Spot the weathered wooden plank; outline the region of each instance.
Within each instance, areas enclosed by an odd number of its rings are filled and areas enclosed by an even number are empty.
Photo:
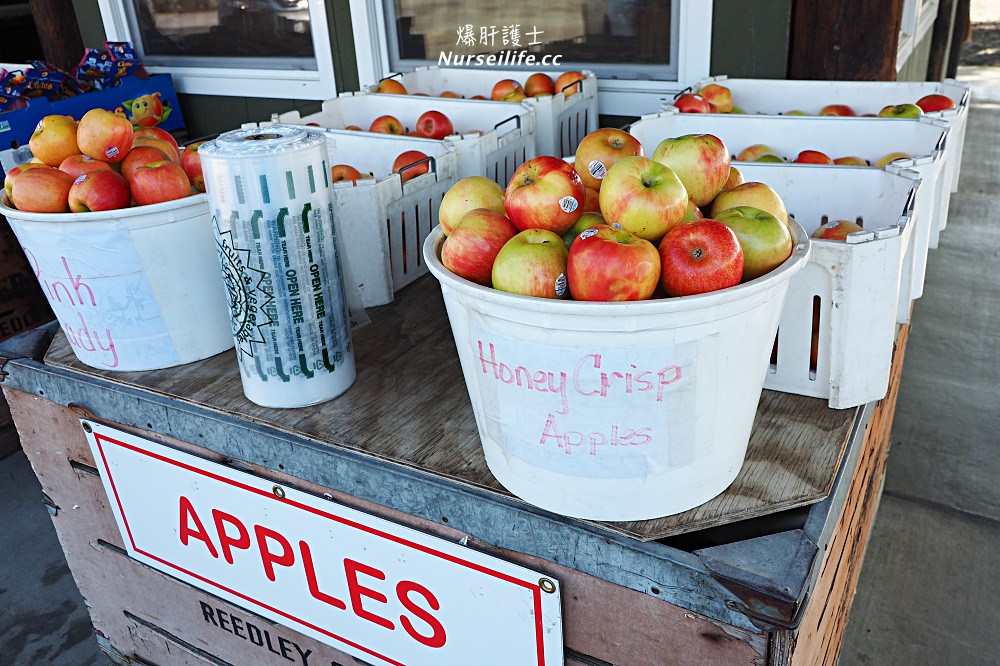
[[[432,473],[457,482],[509,496],[488,470],[437,282],[427,275],[397,294],[394,304],[368,310],[373,322],[353,335],[358,378],[350,390],[334,401],[298,409],[269,409],[252,404],[243,396],[234,351],[178,368],[140,373],[107,373],[79,364],[62,334],[57,337],[44,362],[98,377],[272,427]],[[819,501],[828,494],[857,410],[830,410],[821,399],[763,391],[745,463],[737,479],[722,495],[688,512],[655,520],[598,524],[603,527],[646,541],[759,516]]]

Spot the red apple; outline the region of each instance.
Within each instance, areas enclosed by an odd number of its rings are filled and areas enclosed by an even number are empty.
[[[29,140],[29,147],[33,156],[50,166],[57,167],[68,157],[80,153],[77,141],[77,122],[72,116],[62,115],[49,115],[42,118],[36,126]]]
[[[731,90],[727,87],[719,84],[712,83],[703,87],[699,92],[702,97],[710,103],[714,105],[719,112],[724,113],[730,113],[733,109],[733,99]]]
[[[453,124],[449,118],[441,112],[434,110],[423,112],[419,117],[416,124],[415,130],[420,137],[435,139],[439,140],[455,133]]]
[[[547,229],[557,234],[565,233],[581,215],[585,194],[585,187],[574,167],[561,159],[551,156],[537,156],[520,165],[511,178],[504,195],[504,205],[507,216],[519,230],[534,228]]]
[[[622,130],[614,128],[603,128],[588,133],[580,142],[577,148],[574,163],[575,168],[585,186],[599,191],[605,174],[618,161],[627,156],[643,155],[642,145],[635,137]]]
[[[357,180],[367,177],[353,166],[342,164],[338,164],[331,167],[331,182],[335,183],[343,181],[350,181],[356,184]]]
[[[818,115],[823,116],[857,116],[856,112],[849,106],[844,104],[830,104],[821,108]]]
[[[569,97],[579,92],[583,92],[583,84],[579,82],[586,81],[586,76],[578,71],[568,71],[561,74],[557,78],[554,85],[554,93],[563,93],[564,97]]]
[[[383,115],[376,118],[371,124],[368,130],[370,132],[390,134],[401,135],[405,134],[405,129],[402,123],[396,117],[389,115]]]
[[[743,281],[748,281],[766,274],[784,262],[793,252],[793,240],[787,225],[769,212],[750,206],[739,206],[719,212],[714,218],[734,230],[743,252]]]
[[[80,120],[77,129],[77,141],[81,152],[93,158],[115,163],[122,161],[132,146],[134,135],[133,125],[128,119],[105,109],[95,108],[86,112]]]
[[[492,278],[493,287],[501,291],[527,296],[556,299],[565,298],[568,294],[566,273],[568,252],[562,238],[550,230],[539,228],[530,228],[519,232],[504,245],[494,260]]]
[[[505,214],[503,189],[492,179],[481,176],[471,176],[461,179],[448,189],[444,196],[438,209],[438,219],[443,233],[448,236],[467,212],[479,208],[486,208],[500,214]]]
[[[469,99],[478,100],[487,100],[486,96],[480,95],[474,95],[469,98]]]
[[[777,150],[765,144],[753,144],[739,152],[734,159],[737,161],[743,161],[752,162],[762,155],[767,154],[778,154]]]
[[[392,173],[400,173],[401,182],[405,182],[418,176],[428,173],[429,169],[429,162],[428,157],[425,153],[415,150],[405,151],[397,156],[392,165]]]
[[[407,94],[407,91],[404,85],[397,80],[390,78],[386,78],[381,81],[377,89],[377,93],[392,94]]]
[[[583,206],[583,212],[595,212],[600,213],[599,195],[599,191],[589,187],[585,187],[585,194]]]
[[[151,146],[134,146],[128,153],[121,163],[121,174],[127,181],[131,181],[133,175],[136,169],[147,164],[167,160],[172,161],[161,149]]]
[[[907,103],[901,104],[889,105],[882,108],[878,113],[878,117],[889,118],[918,118],[923,112],[919,105]]]
[[[787,161],[778,155],[771,153],[766,153],[757,157],[753,160],[754,162],[771,163],[784,163]]]
[[[767,211],[786,224],[788,223],[788,214],[783,201],[776,191],[765,183],[750,181],[731,189],[720,193],[712,203],[709,216],[717,220],[721,211],[739,206],[751,206]]]
[[[561,235],[568,250],[576,238],[584,231],[599,224],[606,224],[606,221],[599,212],[585,211],[569,230]]]
[[[686,296],[709,292],[734,286],[740,282],[744,267],[743,251],[735,233],[723,223],[712,219],[702,219],[686,224],[678,225],[670,230],[660,242],[658,249],[662,267],[660,283],[669,296]]]
[[[674,100],[673,105],[682,113],[714,113],[718,111],[715,106],[701,95],[696,93],[684,93]]]
[[[159,127],[142,127],[134,130],[134,135],[136,139],[143,137],[160,139],[169,143],[179,152],[180,146],[175,137],[169,132]]]
[[[955,102],[949,97],[945,95],[937,93],[931,93],[923,97],[916,102],[916,105],[921,108],[923,112],[928,113],[953,109],[957,108]]]
[[[505,216],[486,208],[479,208],[468,212],[461,219],[459,223],[446,238],[441,249],[441,260],[443,265],[458,276],[484,286],[492,286],[492,276],[494,261],[502,248],[510,239],[517,235],[518,231]]]
[[[542,72],[538,72],[529,76],[526,80],[524,86],[524,92],[526,96],[533,97],[537,97],[543,95],[552,95],[555,91],[555,86],[554,82],[550,76]]]
[[[84,173],[100,170],[113,170],[112,166],[108,163],[103,161],[94,159],[82,154],[69,155],[57,168],[67,173],[75,178]]]
[[[863,231],[863,227],[854,222],[843,220],[831,220],[818,227],[811,235],[812,238],[829,240],[846,241],[847,235],[854,232]]]
[[[134,172],[130,181],[133,198],[138,205],[145,205],[174,200],[189,196],[191,192],[191,186],[189,178],[180,165],[169,160],[165,160],[140,166]]]
[[[129,207],[132,199],[129,185],[123,176],[110,170],[85,173],[76,178],[68,194],[68,202],[71,211],[78,213],[82,212],[115,210]]]
[[[870,163],[866,159],[856,156],[844,156],[833,159],[834,164],[839,165],[862,166],[870,166]]]
[[[799,153],[794,161],[795,163],[806,164],[818,164],[831,165],[835,163],[830,157],[821,151],[811,150],[804,150]]]
[[[507,96],[513,93],[519,93],[523,94],[523,87],[519,82],[513,79],[504,79],[495,83],[491,92],[491,99],[495,101],[501,101]]]
[[[653,161],[670,167],[681,180],[691,201],[700,206],[710,203],[722,189],[729,177],[731,162],[730,152],[721,139],[711,134],[690,134],[674,138],[668,138],[661,141],[655,150],[652,157]]]
[[[567,271],[571,295],[577,301],[632,301],[649,299],[653,294],[660,278],[660,259],[656,247],[649,241],[629,233],[617,225],[599,224],[582,232],[571,245],[568,256]]]
[[[12,191],[13,183],[19,175],[30,169],[45,168],[49,166],[41,162],[30,162],[22,164],[16,165],[6,172],[4,183],[4,189],[7,197],[13,202]]]
[[[687,210],[688,196],[684,185],[672,169],[644,157],[634,156],[622,159],[611,168],[605,177],[600,194],[600,207],[603,215],[609,223],[617,223],[630,233],[655,243],[673,226],[681,222]]]
[[[704,219],[704,215],[699,207],[689,200],[686,212],[681,222],[684,223],[694,221],[700,219]]]
[[[201,146],[206,141],[196,141],[185,146],[181,155],[181,159],[180,163],[188,177],[193,187],[199,192],[205,192],[206,189],[199,150]]]
[[[21,211],[43,213],[60,213],[69,212],[68,197],[74,178],[68,174],[54,167],[44,166],[40,168],[33,168],[25,170],[17,175],[13,182],[10,200]]]

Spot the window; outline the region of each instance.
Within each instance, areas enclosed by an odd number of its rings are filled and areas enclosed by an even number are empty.
[[[932,29],[938,13],[939,0],[904,0],[898,44],[896,65],[897,71],[903,66],[914,50]]]
[[[336,95],[326,14],[323,0],[98,0],[109,40],[132,42],[147,70],[156,73],[171,73],[177,92],[277,98],[328,99]]]

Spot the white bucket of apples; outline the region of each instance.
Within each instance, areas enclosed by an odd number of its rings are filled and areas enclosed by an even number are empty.
[[[72,349],[82,363],[102,370],[129,371],[160,369],[200,360],[231,348],[234,344],[224,286],[221,281],[210,212],[194,148],[180,149],[170,134],[158,128],[134,129],[129,120],[103,109],[92,109],[78,121],[68,116],[43,117],[29,143],[34,160],[8,169],[0,212],[7,218]],[[185,156],[191,169],[192,177],[185,170]]]
[[[601,129],[584,138],[573,162],[546,155],[528,161],[517,170],[505,191],[482,177],[462,179],[446,194],[440,209],[440,225],[424,243],[425,262],[440,283],[488,464],[497,479],[513,494],[543,509],[594,520],[639,520],[680,513],[714,498],[733,482],[742,466],[788,283],[807,261],[810,243],[803,229],[776,206],[781,199],[763,183],[738,184],[727,147],[710,135],[665,140],[648,159],[637,142],[621,130]],[[701,219],[700,206],[710,206],[715,219]]]

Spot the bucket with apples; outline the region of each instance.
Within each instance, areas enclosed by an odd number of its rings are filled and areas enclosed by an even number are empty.
[[[68,116],[43,117],[21,157],[35,160],[8,167],[0,212],[7,218],[72,349],[82,363],[101,370],[128,371],[160,369],[204,359],[233,347],[224,288],[220,279],[207,197],[196,189],[181,164],[181,150],[168,132],[135,130],[128,120],[97,108],[85,114],[79,122]]]
[[[580,142],[578,163],[545,155],[522,164],[504,190],[484,179],[461,179],[442,201],[439,225],[424,244],[424,260],[440,284],[488,465],[497,479],[513,494],[541,508],[574,517],[609,521],[649,519],[686,511],[724,492],[742,467],[788,284],[807,264],[811,242],[801,226],[757,208],[735,206],[729,221],[695,219],[693,199],[711,201],[727,185],[731,169],[729,152],[717,139],[679,146],[670,164],[643,157],[641,145],[622,130],[597,131]]]
[[[297,111],[276,115],[270,120],[285,124],[308,124],[331,130],[336,133],[357,132],[415,139],[446,144],[457,152],[459,174],[486,176],[504,185],[519,165],[535,155],[536,114],[533,108],[525,104],[498,104],[490,101],[443,99],[406,95],[370,94],[361,92],[344,94],[324,102],[319,112],[304,116]]]

